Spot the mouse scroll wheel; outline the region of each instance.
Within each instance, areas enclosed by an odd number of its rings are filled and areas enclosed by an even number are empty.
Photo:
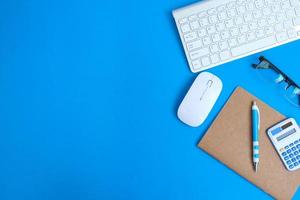
[[[207,86],[210,87],[212,86],[213,82],[214,81],[210,80],[207,82]]]

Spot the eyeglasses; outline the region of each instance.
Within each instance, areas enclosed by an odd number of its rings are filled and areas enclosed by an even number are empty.
[[[262,56],[258,58],[260,62],[258,64],[254,64],[252,65],[255,69],[259,70],[259,73],[263,78],[265,80],[268,82],[272,82],[276,84],[276,86],[282,88],[280,91],[283,93],[287,100],[295,106],[299,107],[300,109],[300,87],[290,78],[277,67],[265,58],[265,57]]]

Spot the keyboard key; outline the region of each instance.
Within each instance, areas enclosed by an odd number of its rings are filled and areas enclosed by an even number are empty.
[[[222,21],[221,23],[217,23],[216,25],[216,29],[219,31],[221,31],[225,29],[225,25]]]
[[[293,143],[296,145],[300,142],[297,140]]]
[[[276,13],[277,11],[278,13],[281,9],[280,4],[278,3],[276,3],[271,6],[272,11]]]
[[[288,153],[284,152],[280,154],[283,156],[286,156],[287,154]]]
[[[181,31],[184,33],[186,33],[190,31],[191,30],[189,24],[185,24],[181,26]]]
[[[299,165],[299,162],[295,162],[294,165],[295,167]]]
[[[252,19],[253,18],[251,13],[248,13],[244,15],[244,18],[245,22],[250,22]]]
[[[219,62],[220,60],[218,54],[214,54],[210,57],[213,64]]]
[[[240,27],[240,31],[242,34],[247,32],[249,29],[248,30],[248,25],[245,24]]]
[[[203,66],[207,66],[211,64],[210,63],[209,57],[203,57],[201,60]]]
[[[209,54],[209,49],[207,48],[203,48],[195,51],[190,52],[190,56],[192,60],[194,60],[201,57],[205,56]]]
[[[293,154],[289,154],[289,157],[292,158],[295,156]]]
[[[287,160],[286,162],[289,166],[292,162],[291,160]]]
[[[190,26],[192,30],[196,30],[196,29],[200,28],[200,26],[198,22],[199,21],[194,21],[190,23]]]
[[[296,156],[300,153],[297,151],[295,151],[294,154]]]
[[[222,61],[228,60],[231,56],[231,55],[229,51],[224,51],[220,53],[220,57]]]
[[[194,69],[196,70],[201,68],[202,66],[201,62],[198,58],[198,60],[194,60],[192,63]]]
[[[209,17],[209,22],[212,24],[216,23],[217,21],[218,23],[218,19],[217,15],[213,15]]]
[[[250,22],[248,25],[250,30],[255,30],[257,27],[257,23],[254,21]]]
[[[300,17],[296,18],[294,18],[293,21],[294,25],[296,26],[300,25]]]
[[[246,36],[244,34],[237,37],[238,44],[239,43],[240,44],[244,44],[246,41]],[[233,54],[234,56],[234,53]]]
[[[283,158],[285,159],[283,160],[289,160],[289,157],[287,156]]]
[[[208,26],[207,29],[208,34],[211,34],[216,32],[216,30],[215,26],[211,25],[213,26]]]
[[[254,1],[256,8],[260,9],[264,7],[264,3],[263,0],[256,0]]]
[[[184,24],[188,22],[188,19],[186,18],[181,18],[183,19],[179,19],[179,23],[182,24]]]
[[[200,29],[198,32],[199,37],[203,37],[207,35],[206,29],[202,28],[204,29]]]
[[[196,41],[188,43],[187,42],[187,47],[189,51],[193,51],[194,50],[202,47],[203,45],[202,46],[202,41],[200,40],[196,40]]]
[[[235,9],[233,8],[234,9],[229,9],[227,12],[227,13],[230,18],[234,18],[232,17],[236,16],[236,14],[237,14]]]
[[[287,150],[288,148],[289,150],[289,146],[288,146],[283,147]]]
[[[270,35],[274,33],[274,29],[271,27],[266,27],[265,29],[265,33],[266,35]]]
[[[233,47],[237,45],[237,41],[234,37],[233,39],[230,39],[229,42],[228,42],[230,47]]]
[[[222,32],[221,33],[221,38],[224,40],[229,38],[230,36],[228,31],[224,31]]]
[[[298,158],[296,159],[300,160],[300,155],[299,155],[295,157]]]
[[[225,26],[228,28],[230,28],[234,26],[234,23],[232,19],[227,20],[225,22]]]
[[[291,149],[288,149],[287,152],[289,154],[292,152]]]
[[[294,9],[289,9],[291,10],[287,10],[286,15],[288,18],[296,17],[296,14]]]
[[[226,12],[224,10],[222,13],[221,11],[218,15],[219,20],[222,21],[227,19],[228,17]]]
[[[292,150],[295,151],[296,151],[296,147],[292,147]]]
[[[223,50],[228,49],[228,45],[227,41],[224,41],[219,43],[220,50]]]
[[[294,7],[300,6],[300,1],[298,0],[290,0],[291,5]]]
[[[267,21],[269,25],[274,24],[276,21],[276,17],[273,15],[271,15],[267,17]]]
[[[240,15],[245,13],[246,11],[246,7],[244,6],[241,6],[237,7],[237,13]]]
[[[290,8],[290,4],[289,0],[281,2],[281,6],[283,10],[284,9],[285,10]]]
[[[288,39],[288,36],[286,32],[281,32],[277,34],[276,35],[277,41],[280,42],[284,41]]]
[[[200,26],[203,27],[207,26],[209,23],[208,19],[206,16],[205,18],[201,18],[199,21]]]
[[[253,51],[266,47],[272,45],[276,43],[275,37],[274,36],[270,36],[259,40],[254,41],[244,45],[242,45],[238,47],[232,48],[232,50],[231,51],[233,56],[237,56]]]
[[[290,146],[288,147],[291,147],[295,144],[292,143],[288,145]]]
[[[293,163],[292,165],[289,165],[289,169],[293,169],[294,167]]]
[[[240,25],[243,24],[244,20],[242,17],[237,17],[235,20],[236,25]]]
[[[192,33],[185,34],[184,36],[184,40],[187,42],[197,39],[198,37],[196,32],[192,32]]]
[[[293,26],[293,21],[291,20],[286,20],[285,22],[284,20],[283,26],[284,24],[284,28],[289,29],[287,28],[292,28]]]
[[[219,51],[218,45],[216,44],[214,44],[210,46],[211,52],[214,53]]]
[[[300,149],[300,144],[299,144],[295,146],[298,147],[296,148]]]
[[[204,46],[206,46],[210,44],[211,44],[211,40],[210,37],[205,37],[204,36],[203,41]]]
[[[233,28],[230,30],[231,36],[235,36],[239,35],[239,29],[235,27],[236,28]]]
[[[296,159],[294,158],[291,159],[292,162],[296,162]]]

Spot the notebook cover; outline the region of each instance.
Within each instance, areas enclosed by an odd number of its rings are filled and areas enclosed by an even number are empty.
[[[276,111],[243,89],[238,87],[234,92],[222,110],[198,145],[202,149],[257,186],[267,193],[277,199],[291,199],[296,191],[300,182],[300,169],[293,172],[288,171],[285,167],[267,135],[266,130],[275,124],[285,119],[285,116]],[[251,118],[251,108],[253,99],[257,102],[261,114],[260,145],[260,161],[257,174],[254,172],[252,160],[252,141]]]

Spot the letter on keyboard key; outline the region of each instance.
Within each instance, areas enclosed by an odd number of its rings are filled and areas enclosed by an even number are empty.
[[[246,44],[233,48],[232,49],[231,51],[233,56],[239,56],[244,54],[253,52],[254,51],[262,48],[267,47],[276,43],[276,39],[273,35],[271,36]]]
[[[203,48],[192,52],[190,52],[190,56],[192,60],[199,58],[208,54],[209,54],[209,49],[207,48]]]
[[[190,43],[187,43],[187,47],[189,51],[191,51],[199,48],[202,47],[202,41],[200,40],[195,41]]]
[[[196,39],[197,37],[197,33],[195,32],[191,32],[193,33],[185,34],[184,37],[185,41],[188,42]]]

